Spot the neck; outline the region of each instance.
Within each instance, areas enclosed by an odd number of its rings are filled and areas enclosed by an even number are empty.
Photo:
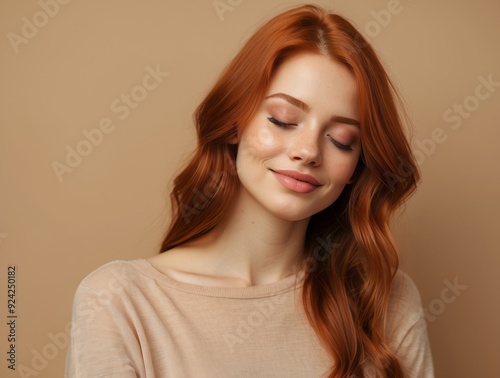
[[[227,215],[220,224],[209,233],[194,243],[202,248],[213,264],[212,270],[214,275],[235,278],[244,282],[246,286],[260,285],[277,281],[297,272],[296,264],[300,262],[303,253],[304,241],[309,218],[298,221],[288,221],[275,216],[250,200],[244,195],[238,195],[237,199]]]

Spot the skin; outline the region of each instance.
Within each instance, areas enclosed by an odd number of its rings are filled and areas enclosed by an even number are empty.
[[[237,138],[238,150],[236,165],[241,188],[227,216],[213,231],[193,242],[185,244],[148,259],[158,270],[177,280],[206,286],[229,287],[244,287],[272,283],[295,273],[294,266],[301,254],[306,230],[310,217],[333,203],[351,180],[361,152],[359,127],[349,120],[359,121],[358,94],[354,75],[344,66],[320,54],[302,53],[285,61],[276,72],[264,99],[248,124],[240,128]],[[280,170],[290,170],[311,175],[319,184],[312,191],[305,193],[293,189],[304,185],[299,182],[273,173]],[[305,106],[298,104],[296,100],[300,100]],[[285,185],[279,178],[286,180]]]

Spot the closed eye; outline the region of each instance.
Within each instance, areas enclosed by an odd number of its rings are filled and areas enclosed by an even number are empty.
[[[342,150],[349,151],[353,151],[352,147],[350,145],[346,145],[341,143],[334,139],[329,135],[328,136],[333,144],[338,148]]]
[[[295,124],[291,124],[282,122],[271,116],[266,118],[274,124],[280,127],[285,127],[292,126]]]
[[[338,148],[345,151],[353,151],[352,147],[350,145],[346,145],[341,143],[334,139],[328,134],[327,136],[328,136],[332,143],[334,145]],[[266,118],[268,119],[268,120],[279,127],[285,128],[289,126],[294,126],[295,124],[286,123],[282,122],[271,116]]]

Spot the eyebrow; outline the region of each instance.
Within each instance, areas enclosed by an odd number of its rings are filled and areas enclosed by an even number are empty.
[[[300,108],[302,110],[307,113],[310,111],[310,107],[304,102],[289,95],[282,93],[275,93],[264,98],[266,99],[271,98],[275,98],[275,97],[283,99],[296,107]],[[347,117],[335,115],[331,119],[330,121],[336,123],[341,123],[348,124],[360,127],[360,122],[354,119]]]

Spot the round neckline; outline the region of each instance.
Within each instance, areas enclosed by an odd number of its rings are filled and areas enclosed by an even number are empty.
[[[155,267],[146,259],[139,259],[131,261],[140,271],[159,282],[173,288],[184,292],[201,295],[214,297],[237,298],[253,298],[266,297],[291,291],[295,288],[295,279],[300,287],[304,278],[304,272],[303,270],[296,274],[293,274],[282,279],[271,283],[256,286],[238,287],[224,287],[206,286],[179,281],[171,277],[164,274]]]

